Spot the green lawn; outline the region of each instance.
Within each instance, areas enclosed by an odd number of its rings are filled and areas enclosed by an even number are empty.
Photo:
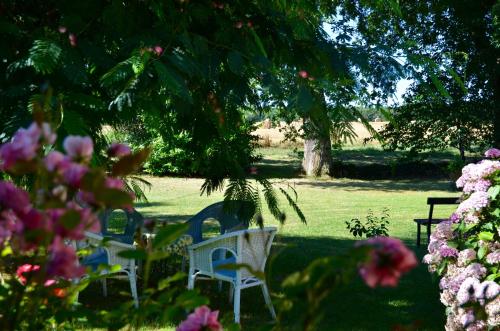
[[[274,251],[281,251],[272,260],[270,271],[271,291],[275,294],[280,294],[280,282],[289,274],[303,268],[316,257],[338,254],[354,244],[353,238],[345,228],[345,221],[355,217],[364,217],[370,208],[378,213],[385,207],[390,208],[390,234],[401,239],[414,250],[420,259],[425,253],[425,247],[415,248],[416,227],[411,219],[427,215],[426,197],[431,196],[458,196],[449,181],[369,181],[338,179],[322,179],[290,178],[286,181],[295,187],[299,196],[299,203],[308,221],[307,225],[302,224],[290,209],[286,208],[287,219],[285,226],[279,228]],[[439,301],[438,284],[431,277],[423,264],[402,279],[399,288],[369,290],[358,278],[347,288],[337,291],[328,300],[329,313],[321,330],[389,330],[396,325],[420,324],[420,330],[442,330],[444,323],[444,308]],[[153,186],[148,195],[150,204],[138,204],[138,208],[145,216],[168,222],[184,221],[206,206],[223,198],[221,193],[200,197],[201,179],[167,178],[147,177]],[[271,322],[259,288],[245,290],[242,295],[242,330],[256,330],[264,323]],[[211,306],[230,318],[232,308],[227,299],[227,290],[218,293],[216,283],[199,281],[197,286],[211,301]],[[273,154],[275,159],[260,164],[259,169],[264,171],[266,166],[274,163],[283,168],[298,167],[297,159],[284,152]],[[82,294],[82,301],[91,300],[94,292],[99,290],[98,283]],[[453,206],[437,208],[436,216],[448,216],[454,207]],[[126,282],[112,282],[109,290],[111,297],[117,293],[113,286],[126,289]],[[269,215],[264,214],[266,225],[278,225]]]

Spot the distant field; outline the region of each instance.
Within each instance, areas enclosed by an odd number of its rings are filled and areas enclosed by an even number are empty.
[[[283,142],[285,137],[283,131],[285,125],[283,122],[280,126],[271,128],[264,128],[265,124],[260,124],[260,127],[256,130],[254,132],[255,135],[259,136],[259,143],[262,145],[266,145],[266,147],[270,147],[289,146],[294,144],[287,142]],[[359,122],[351,122],[351,126],[352,125],[357,136],[356,140],[354,141],[354,145],[361,145],[366,138],[371,138],[372,136],[363,124]],[[370,124],[375,130],[380,131],[389,122],[370,122]],[[379,146],[380,144],[376,141],[372,141],[367,144],[369,146]],[[295,128],[299,128],[301,124],[297,123],[293,123]],[[297,144],[294,145],[301,145],[302,143],[301,139],[298,139]]]

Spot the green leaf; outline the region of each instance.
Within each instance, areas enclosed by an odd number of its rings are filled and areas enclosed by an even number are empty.
[[[137,171],[141,168],[143,164],[150,154],[151,150],[150,148],[145,148],[137,152],[123,157],[114,164],[112,168],[112,175],[116,177],[120,177],[128,175]]]
[[[126,206],[131,206],[133,203],[133,198],[129,193],[119,189],[111,188],[107,188],[105,187],[94,193],[96,200],[102,203],[110,208],[118,208]]]
[[[478,233],[478,237],[480,240],[487,241],[492,241],[494,237],[494,233],[485,231]]]
[[[488,192],[489,197],[493,200],[497,197],[500,192],[500,185],[496,185],[489,188],[487,194]]]
[[[182,235],[185,234],[189,226],[187,223],[181,223],[175,224],[167,225],[161,228],[156,235],[153,241],[153,247],[156,248],[164,246],[171,243]]]
[[[488,250],[487,247],[483,246],[481,246],[478,251],[477,255],[479,259],[483,259],[483,258],[486,254]]]
[[[452,99],[449,93],[446,89],[443,84],[440,80],[435,73],[431,72],[432,73],[429,73],[431,79],[434,85],[438,90],[442,96],[446,97],[448,99]]]
[[[51,41],[39,40],[35,40],[32,47],[29,51],[29,62],[34,68],[38,73],[47,74],[52,73],[58,64],[59,60],[61,56],[62,50],[57,44]]]
[[[489,275],[486,277],[486,280],[490,281],[494,281],[498,278],[500,278],[500,274],[498,273],[494,273]]]
[[[256,43],[258,48],[264,57],[265,55],[266,59],[268,56],[263,44],[260,38],[254,29],[250,29],[250,33],[253,35],[255,42]]]
[[[59,222],[64,228],[69,230],[73,229],[79,224],[81,220],[79,211],[74,210],[68,210],[60,217]]]
[[[145,250],[143,249],[133,249],[129,250],[125,250],[118,253],[118,256],[128,259],[144,260],[147,259],[147,254]]]

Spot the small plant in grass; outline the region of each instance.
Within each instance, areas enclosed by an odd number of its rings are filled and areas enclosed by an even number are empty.
[[[371,209],[369,210],[365,220],[361,220],[358,218],[354,218],[349,221],[346,221],[346,225],[349,232],[356,237],[363,237],[370,238],[380,236],[389,236],[388,226],[390,222],[389,219],[389,208],[383,208],[380,216],[375,215]]]

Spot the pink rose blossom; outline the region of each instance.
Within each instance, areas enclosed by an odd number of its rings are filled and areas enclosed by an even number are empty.
[[[36,156],[40,146],[39,143],[41,131],[36,123],[32,123],[28,129],[19,129],[12,138],[11,142],[3,144],[0,148],[0,167],[7,172],[13,170],[18,162],[28,162],[33,160]]]
[[[74,47],[78,46],[77,45],[77,38],[75,34],[71,33],[68,36],[69,41],[71,46]]]
[[[120,178],[107,177],[105,180],[105,186],[108,188],[118,189],[122,190],[125,188],[123,180],[119,179]]]
[[[187,319],[180,324],[176,329],[176,331],[222,331],[223,329],[221,324],[217,321],[218,315],[218,311],[212,311],[206,306],[202,306],[195,309],[194,313],[190,314]]]
[[[54,226],[54,230],[56,234],[62,237],[78,240],[84,239],[85,235],[85,231],[98,232],[100,231],[100,223],[97,217],[93,214],[91,210],[86,208],[82,209],[75,204],[70,204],[67,209],[51,209],[47,210],[47,214]],[[66,224],[61,222],[61,217],[69,211],[76,211],[79,218],[77,224]]]
[[[81,181],[85,175],[88,171],[88,167],[85,167],[87,166],[76,163],[70,163],[64,168],[63,173],[63,177],[66,183],[70,186],[74,188],[79,188],[81,184]]]
[[[500,158],[500,149],[494,148],[490,148],[492,149],[487,150],[484,155],[488,158]]]
[[[45,157],[43,161],[46,169],[50,172],[54,172],[62,163],[65,159],[65,155],[60,152],[56,151],[50,151]]]
[[[40,265],[24,264],[17,268],[16,273],[17,277],[21,284],[26,285],[27,281],[27,279],[25,275],[26,273],[30,273],[35,272],[40,270]]]
[[[64,26],[59,26],[58,31],[62,34],[67,32],[67,28]]]
[[[373,248],[369,254],[369,260],[360,267],[359,271],[366,284],[371,287],[379,286],[396,286],[402,274],[409,271],[417,265],[417,260],[413,252],[408,249],[400,240],[388,237],[375,237],[361,242],[358,246],[367,246]]]
[[[127,155],[131,154],[131,148],[127,145],[119,143],[112,143],[109,147],[107,152],[110,157],[115,157],[120,158]]]
[[[300,77],[305,79],[308,78],[309,75],[307,71],[303,70],[300,70],[298,73],[298,74]]]
[[[163,48],[161,46],[157,45],[158,46],[154,46],[153,50],[156,55],[159,56],[163,53]]]
[[[15,212],[19,214],[23,214],[27,213],[31,209],[31,205],[28,193],[25,191],[17,187],[13,183],[6,181],[0,181],[0,207],[7,209],[11,209]]]
[[[50,258],[49,262],[47,266],[47,275],[54,277],[60,277],[66,279],[72,279],[81,277],[85,272],[85,268],[79,265],[77,256],[74,248],[64,244],[64,241],[60,237],[56,237],[52,244],[49,248]]]
[[[93,143],[90,137],[75,136],[71,136],[66,137],[63,143],[63,146],[68,156],[73,159],[81,159],[88,162],[91,158],[93,153]]]

